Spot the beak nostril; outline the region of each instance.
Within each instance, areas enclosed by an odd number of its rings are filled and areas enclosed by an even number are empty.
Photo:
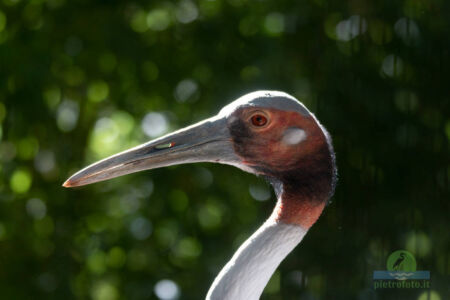
[[[176,144],[172,142],[170,143],[169,143],[157,145],[154,147],[155,149],[160,150],[170,148],[174,146]]]

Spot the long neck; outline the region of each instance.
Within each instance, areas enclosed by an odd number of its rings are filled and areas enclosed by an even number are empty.
[[[320,215],[323,209],[323,205],[308,208],[308,205],[300,205],[290,201],[288,197],[284,197],[280,195],[273,213],[269,219],[248,239],[244,242],[215,279],[206,297],[207,300],[250,300],[259,298],[272,275],[278,266],[303,238],[310,227]],[[296,210],[286,215],[284,212],[291,209]]]

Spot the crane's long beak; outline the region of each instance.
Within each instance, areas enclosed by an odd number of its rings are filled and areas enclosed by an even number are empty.
[[[227,125],[225,117],[216,116],[144,144],[112,156],[91,165],[83,169],[72,176],[62,185],[65,187],[71,187],[80,186],[113,178],[127,174],[144,170],[179,164],[201,162],[215,162],[235,165],[241,161],[235,153],[233,149],[231,137]]]

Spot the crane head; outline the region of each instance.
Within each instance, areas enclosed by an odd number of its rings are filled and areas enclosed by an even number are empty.
[[[215,116],[162,137],[112,156],[86,167],[69,178],[62,186],[69,187],[80,186],[109,179],[134,172],[179,164],[202,162],[213,162],[232,165],[248,172],[268,177],[276,188],[282,184],[284,188],[304,186],[306,192],[314,190],[315,195],[321,190],[327,195],[333,193],[335,178],[334,154],[329,136],[326,131],[304,105],[286,93],[274,91],[257,91],[243,96],[226,106]],[[318,189],[310,185],[316,185]]]

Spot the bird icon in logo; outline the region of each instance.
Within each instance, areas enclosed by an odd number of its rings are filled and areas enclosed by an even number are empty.
[[[393,270],[398,271],[404,261],[406,256],[404,252],[400,253],[399,258],[397,258],[397,259],[393,265]]]

